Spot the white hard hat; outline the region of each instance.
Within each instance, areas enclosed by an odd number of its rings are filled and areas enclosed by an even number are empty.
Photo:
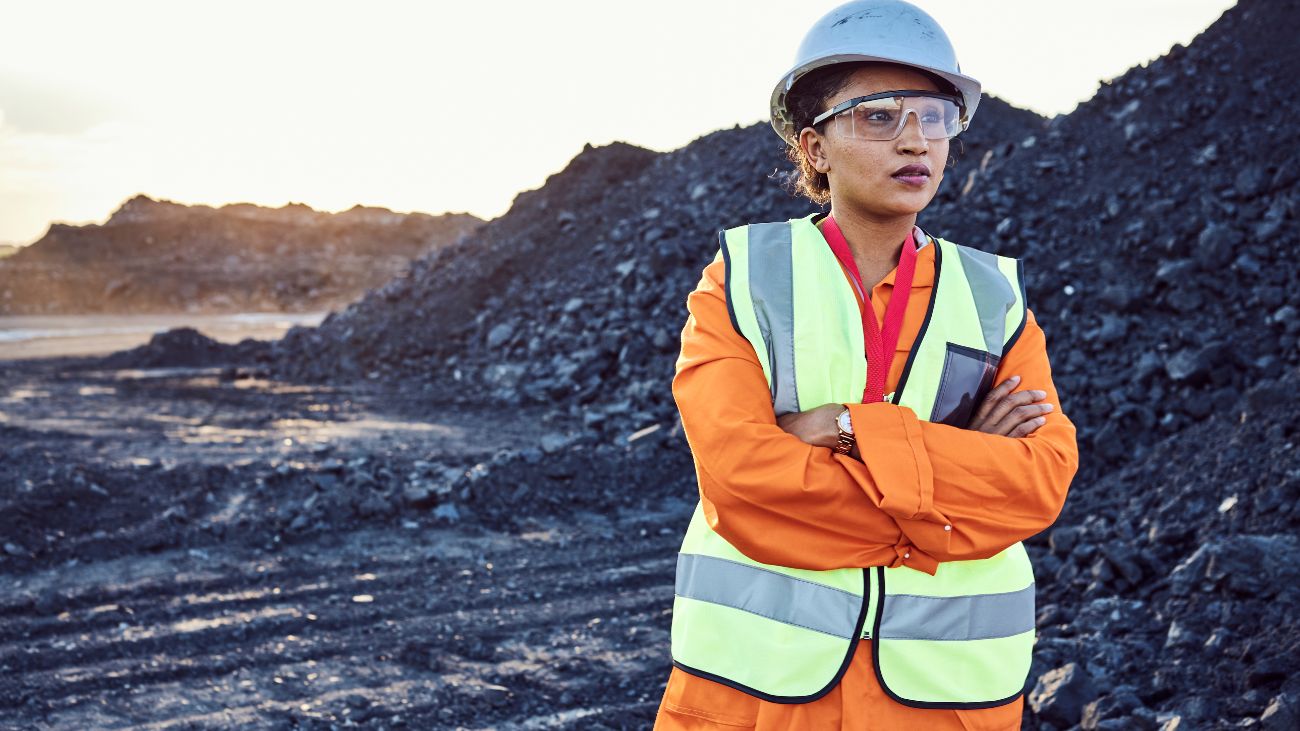
[[[855,0],[837,7],[818,20],[806,34],[796,54],[796,62],[777,84],[771,96],[771,122],[774,129],[788,144],[797,145],[793,116],[786,105],[787,95],[797,81],[808,72],[821,67],[846,62],[871,61],[897,63],[930,72],[950,82],[962,97],[965,109],[961,125],[963,131],[967,128],[980,100],[981,86],[976,79],[962,74],[953,48],[945,32],[932,17],[912,4],[899,0]]]

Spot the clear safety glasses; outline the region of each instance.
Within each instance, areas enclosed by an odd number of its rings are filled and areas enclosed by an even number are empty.
[[[932,140],[949,139],[961,132],[962,106],[958,97],[924,90],[897,90],[878,93],[846,100],[814,118],[813,127],[829,120],[840,134],[857,139],[885,141],[894,139],[903,131],[909,113],[914,113],[926,138]]]

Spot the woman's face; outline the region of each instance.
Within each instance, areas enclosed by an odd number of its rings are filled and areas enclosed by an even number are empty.
[[[834,205],[847,206],[875,218],[892,218],[916,214],[927,206],[936,193],[941,182],[949,148],[949,140],[926,140],[915,114],[907,114],[904,128],[895,139],[886,141],[858,139],[848,136],[833,119],[821,126],[821,133],[809,127],[801,131],[799,141],[816,168],[827,174]],[[848,99],[885,91],[906,89],[941,91],[928,76],[906,67],[890,64],[881,64],[857,69],[851,76],[847,85],[829,99],[822,112]],[[925,165],[930,174],[918,185],[893,177],[896,170],[910,164]]]

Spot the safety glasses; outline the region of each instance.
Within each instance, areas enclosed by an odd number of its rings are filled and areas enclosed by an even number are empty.
[[[886,141],[896,138],[904,128],[909,113],[914,113],[926,138],[932,140],[950,139],[961,132],[963,107],[959,97],[922,90],[899,90],[878,93],[846,100],[814,118],[812,126],[817,126],[829,120],[836,126],[838,132],[852,138],[868,140]]]

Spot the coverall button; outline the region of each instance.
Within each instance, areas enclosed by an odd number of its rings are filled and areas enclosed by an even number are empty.
[[[944,526],[944,530],[947,531],[951,531],[951,525],[949,524],[947,524]]]

